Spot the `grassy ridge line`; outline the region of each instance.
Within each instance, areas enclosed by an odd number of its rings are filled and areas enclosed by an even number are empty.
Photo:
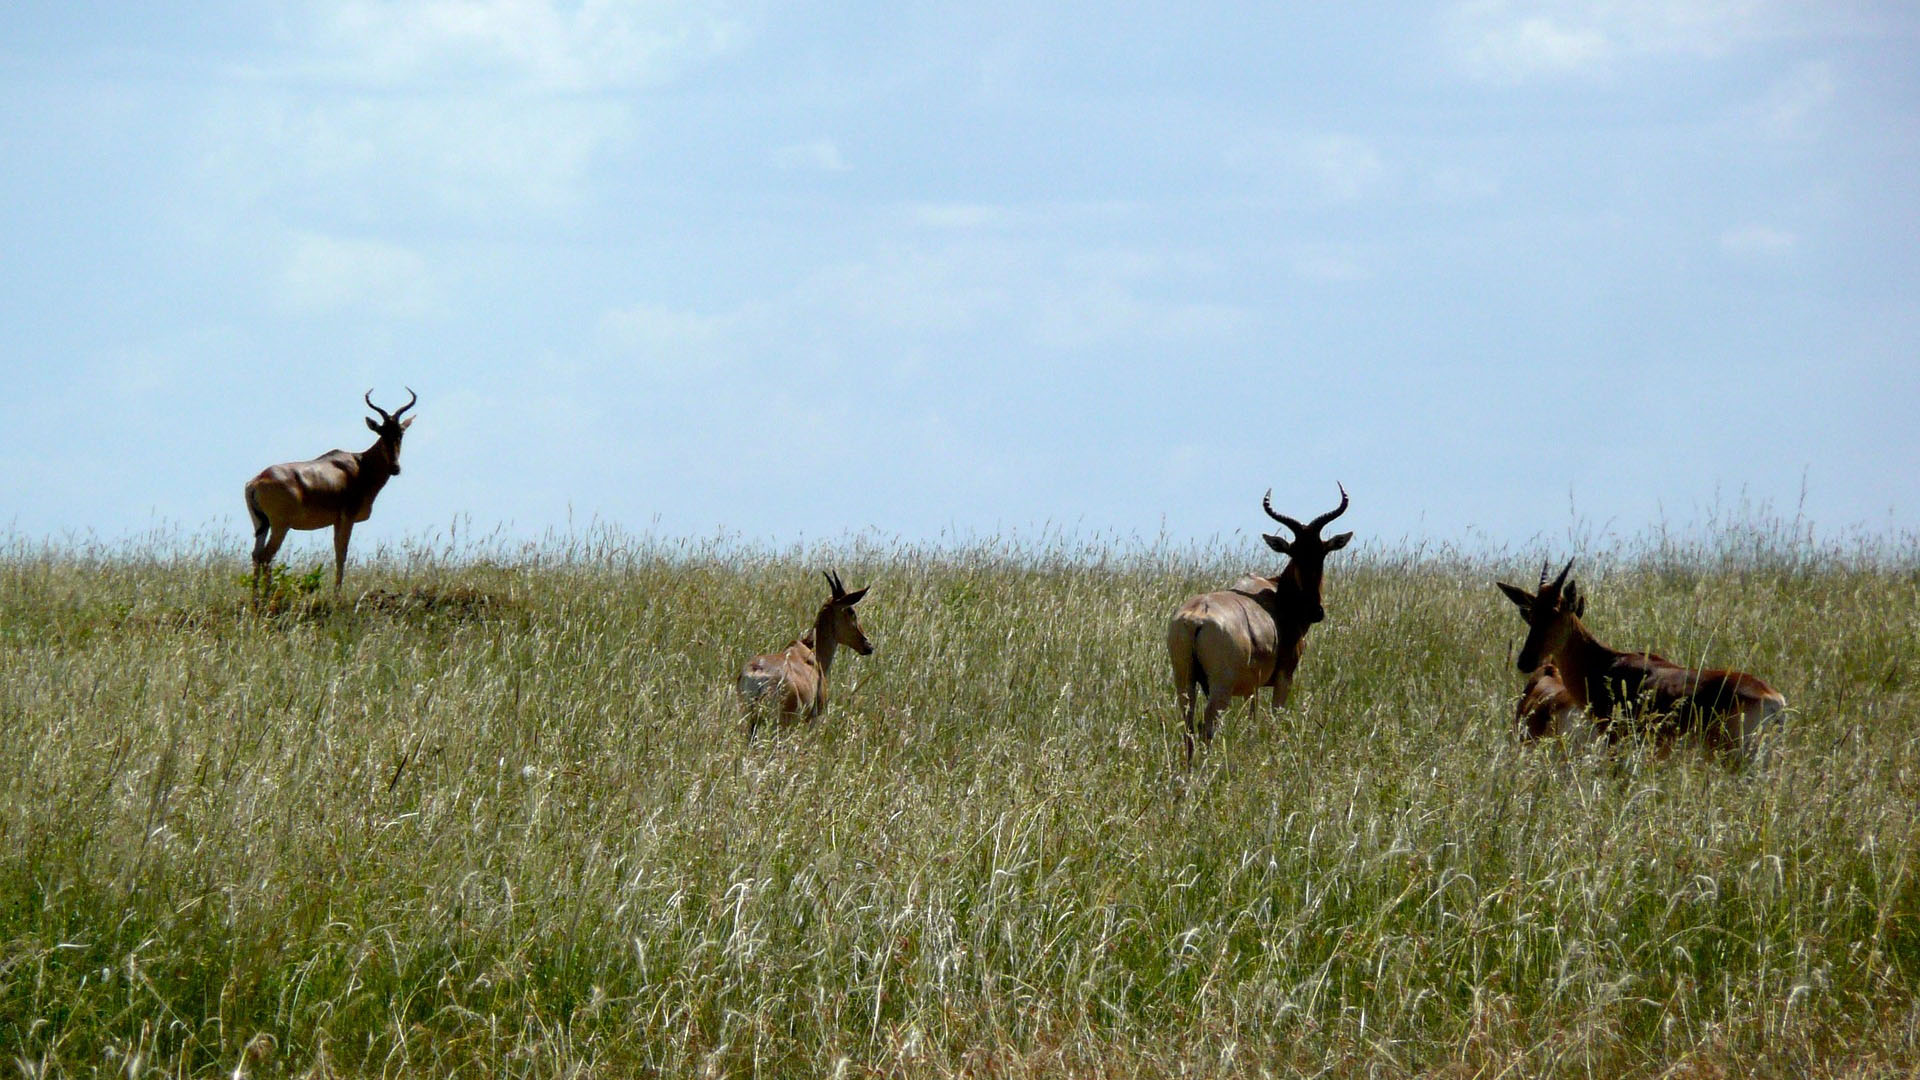
[[[867,549],[836,559],[850,584],[877,583],[862,615],[880,651],[835,666],[833,710],[822,724],[744,747],[728,688],[737,663],[796,634],[823,593],[814,560],[674,558],[612,544],[531,565],[358,566],[349,586],[395,599],[335,613],[319,606],[264,619],[240,610],[231,558],[104,566],[44,557],[0,563],[0,1052],[32,1072],[156,1066],[172,1072],[658,1072],[1152,1074],[1278,1070],[1641,1075],[1768,1062],[1783,1074],[1895,1068],[1915,1060],[1920,891],[1914,880],[1916,578],[1910,571],[1818,557],[1726,570],[1707,560],[1621,559],[1590,580],[1592,624],[1609,642],[1750,669],[1776,682],[1795,707],[1778,768],[1756,780],[1687,761],[1568,766],[1512,749],[1505,731],[1519,626],[1477,560],[1374,553],[1335,567],[1289,713],[1234,714],[1197,775],[1181,782],[1162,628],[1177,601],[1238,571],[1179,559],[1009,559]]]

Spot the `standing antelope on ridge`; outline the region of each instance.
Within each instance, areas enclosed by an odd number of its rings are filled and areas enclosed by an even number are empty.
[[[1762,737],[1774,727],[1786,704],[1784,697],[1756,676],[1737,671],[1689,669],[1650,652],[1619,652],[1601,644],[1581,622],[1585,601],[1569,578],[1571,560],[1551,583],[1544,564],[1536,594],[1503,582],[1495,584],[1518,607],[1530,630],[1516,662],[1521,671],[1536,672],[1549,663],[1567,702],[1590,716],[1590,733],[1618,741],[1623,734],[1648,734],[1664,754],[1678,737],[1699,733],[1712,751],[1737,751],[1749,765],[1760,759]]]
[[[776,706],[781,719],[818,717],[827,705],[826,681],[838,646],[845,645],[864,657],[874,651],[859,624],[855,607],[871,586],[847,593],[837,573],[823,572],[832,593],[820,607],[811,627],[781,652],[753,657],[739,675],[736,688],[750,713],[747,734],[751,737],[767,704]]]
[[[1179,707],[1183,710],[1185,761],[1191,767],[1194,750],[1194,686],[1206,694],[1204,717],[1197,729],[1203,741],[1211,743],[1218,717],[1236,697],[1255,695],[1261,687],[1272,686],[1274,708],[1284,708],[1310,626],[1326,618],[1321,598],[1325,556],[1348,545],[1351,531],[1322,540],[1321,529],[1346,511],[1349,501],[1342,485],[1339,506],[1304,525],[1272,509],[1269,491],[1261,502],[1266,514],[1294,533],[1290,541],[1273,534],[1262,534],[1270,548],[1289,557],[1289,563],[1274,577],[1245,576],[1230,589],[1196,596],[1183,604],[1169,622],[1167,634]]]
[[[359,454],[336,449],[311,460],[277,464],[264,469],[244,486],[245,502],[254,527],[254,593],[260,596],[270,563],[289,529],[310,530],[333,527],[336,569],[334,591],[340,592],[345,559],[353,525],[369,518],[374,501],[389,479],[400,474],[399,456],[403,435],[414,419],[400,419],[418,400],[409,388],[410,401],[390,414],[371,403],[369,390],[363,399],[381,420],[365,419],[378,438],[375,444]]]

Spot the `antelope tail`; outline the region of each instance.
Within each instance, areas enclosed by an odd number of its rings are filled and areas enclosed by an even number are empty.
[[[1198,637],[1202,627],[1196,624],[1191,631],[1188,645],[1190,674],[1189,675],[1189,685],[1198,685],[1201,694],[1206,695],[1211,693],[1205,665],[1201,661],[1198,651]]]
[[[1201,624],[1182,619],[1176,620],[1179,625],[1169,634],[1178,690],[1184,693],[1194,685],[1198,685],[1203,696],[1211,692],[1204,666],[1200,661],[1197,647]]]
[[[269,522],[267,517],[258,506],[253,488],[250,484],[245,490],[245,499],[248,511],[254,527],[254,534],[257,540],[264,536],[269,528]]]

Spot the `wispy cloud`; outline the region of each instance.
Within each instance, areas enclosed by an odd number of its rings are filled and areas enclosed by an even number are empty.
[[[1802,65],[1772,87],[1761,105],[1760,122],[1763,130],[1774,139],[1791,139],[1811,136],[1819,130],[1823,114],[1835,99],[1837,92],[1836,81],[1831,65],[1823,60]]]
[[[712,370],[733,359],[753,318],[751,309],[745,308],[719,315],[673,308],[652,302],[640,302],[604,312],[597,328],[600,346],[608,352],[631,360],[642,372],[659,378]]]
[[[720,312],[700,312],[639,301],[605,313],[598,329],[603,347],[657,370],[712,368],[724,363],[808,363],[818,340],[794,328],[831,324],[833,342],[884,341],[903,356],[932,341],[986,336],[1011,342],[1011,347],[1073,352],[1121,342],[1221,342],[1244,334],[1256,324],[1255,314],[1240,304],[1208,295],[1202,282],[1216,271],[1203,257],[1124,250],[1050,250],[999,241],[891,247],[816,271],[783,293]]]
[[[1265,131],[1249,134],[1225,153],[1228,164],[1270,177],[1277,183],[1296,186],[1318,198],[1335,203],[1355,202],[1377,195],[1387,187],[1394,170],[1375,140],[1345,132],[1292,133]]]
[[[282,306],[295,313],[310,314],[359,309],[391,317],[418,317],[433,310],[435,293],[424,258],[412,250],[389,243],[301,233],[295,237],[278,285]]]
[[[836,142],[826,139],[818,139],[807,142],[777,147],[772,154],[773,164],[778,168],[788,170],[806,170],[824,172],[847,172],[850,167],[841,154]]]
[[[993,205],[964,203],[922,203],[908,207],[907,215],[915,225],[936,230],[969,230],[1004,227],[1014,222],[1019,216],[1007,208]]]
[[[371,221],[385,211],[473,214],[547,213],[575,202],[590,166],[603,151],[625,140],[630,123],[624,106],[592,101],[533,101],[478,96],[455,99],[362,97],[315,99],[292,95],[269,94],[230,99],[208,118],[201,158],[205,179],[226,189],[229,198],[270,203],[284,212],[323,209],[331,216]]]
[[[1379,187],[1386,173],[1386,165],[1378,149],[1370,141],[1350,135],[1324,135],[1307,139],[1300,148],[1300,157],[1306,169],[1324,195],[1337,201],[1354,201],[1369,195]]]
[[[1723,251],[1736,257],[1753,258],[1776,257],[1791,251],[1796,245],[1797,237],[1790,231],[1762,224],[1748,224],[1724,230],[1720,238],[1720,245]]]
[[[1355,252],[1342,248],[1318,247],[1303,247],[1293,253],[1290,263],[1293,274],[1302,280],[1326,283],[1344,283],[1362,281],[1370,276],[1367,268]]]
[[[1463,34],[1458,58],[1472,75],[1494,81],[1517,83],[1537,76],[1575,73],[1597,67],[1612,55],[1614,46],[1605,34],[1591,27],[1569,25],[1552,15],[1529,15],[1475,27]]]
[[[1443,37],[1455,63],[1475,79],[1512,85],[1537,79],[1592,74],[1605,70],[1622,58],[1666,54],[1716,56],[1762,31],[1769,8],[1763,0],[1471,0],[1454,5],[1443,17]]]
[[[652,85],[669,80],[691,66],[728,51],[744,37],[744,24],[721,3],[660,3],[643,0],[584,0],[578,3],[537,0],[341,0],[314,8],[323,63],[338,75],[380,84],[449,77],[506,77],[538,89],[573,91]]]
[[[289,24],[291,48],[276,56],[254,58],[241,70],[243,90],[220,95],[203,124],[202,178],[222,188],[227,202],[271,206],[277,215],[296,221],[310,214],[371,226],[387,216],[545,214],[577,204],[589,170],[633,131],[633,102],[608,92],[658,85],[731,51],[746,34],[726,0],[577,0],[308,0]]]

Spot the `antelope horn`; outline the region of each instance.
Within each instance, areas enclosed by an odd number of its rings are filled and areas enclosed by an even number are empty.
[[[1321,528],[1338,517],[1347,510],[1349,503],[1348,496],[1343,486],[1337,482],[1341,497],[1339,506],[1333,510],[1314,518],[1307,528],[1317,534]]]
[[[1279,513],[1272,508],[1270,498],[1272,489],[1268,489],[1262,500],[1263,510],[1272,518],[1279,523],[1289,528],[1297,537],[1306,535],[1306,528],[1296,520]]]
[[[383,422],[390,422],[393,418],[387,412],[371,402],[370,396],[371,390],[369,389],[364,396],[365,403],[370,409],[379,414]]]
[[[831,571],[823,571],[823,575],[829,583],[833,598],[837,599],[845,595],[844,585],[837,574]]]
[[[1558,589],[1565,583],[1573,561],[1570,557],[1568,562],[1563,568],[1553,583],[1553,587]]]
[[[1547,560],[1543,560],[1542,568],[1539,576],[1537,590],[1544,590],[1548,583],[1549,564]]]
[[[393,420],[398,420],[406,411],[414,406],[417,402],[417,394],[407,387],[410,397],[409,402],[395,410],[392,415]]]

